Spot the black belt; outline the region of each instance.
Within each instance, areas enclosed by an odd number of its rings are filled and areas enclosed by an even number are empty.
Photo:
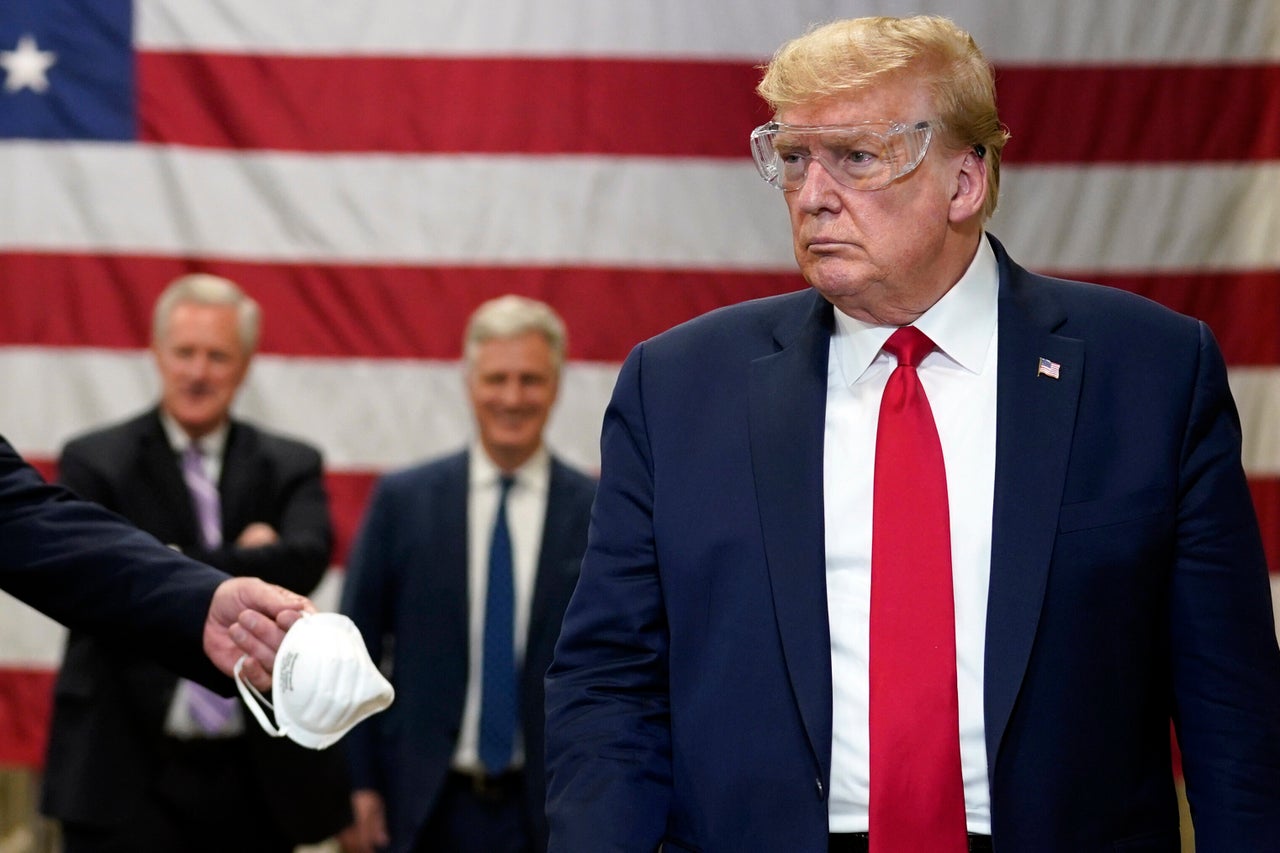
[[[468,791],[478,798],[491,801],[502,800],[520,793],[523,785],[523,772],[519,770],[512,770],[496,775],[449,770],[447,782],[456,788]]]
[[[829,835],[829,853],[869,853],[869,833],[860,833],[833,833]],[[992,853],[992,843],[990,835],[981,835],[968,833],[968,848],[971,853]]]

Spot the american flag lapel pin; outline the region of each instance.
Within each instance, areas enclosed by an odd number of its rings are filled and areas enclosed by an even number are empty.
[[[1055,380],[1060,378],[1060,364],[1040,356],[1038,365],[1037,376],[1046,376]]]

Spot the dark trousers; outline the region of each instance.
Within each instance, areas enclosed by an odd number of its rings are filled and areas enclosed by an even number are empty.
[[[112,826],[95,826],[66,822],[62,823],[63,853],[132,853],[172,851],[187,853],[291,853],[294,846],[274,825],[249,777],[247,749],[241,738],[209,741],[183,741],[166,739],[157,773],[137,810]]]
[[[465,775],[451,772],[447,778],[430,818],[420,833],[414,848],[417,853],[533,853],[532,833],[525,802],[525,787],[523,774],[517,771],[486,780],[478,780]]]

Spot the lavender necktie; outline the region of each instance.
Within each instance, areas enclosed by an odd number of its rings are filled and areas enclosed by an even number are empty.
[[[193,441],[182,454],[182,472],[191,496],[203,544],[206,549],[213,549],[222,545],[220,499],[217,487],[207,473],[201,448]],[[236,699],[221,696],[194,682],[184,681],[179,688],[185,692],[187,707],[193,721],[207,734],[216,734],[224,730],[235,712]]]

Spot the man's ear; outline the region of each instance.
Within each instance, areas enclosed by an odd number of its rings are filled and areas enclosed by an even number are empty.
[[[954,191],[951,201],[950,218],[952,222],[962,222],[980,214],[985,203],[987,192],[987,170],[985,160],[972,149],[964,153],[956,168]]]

